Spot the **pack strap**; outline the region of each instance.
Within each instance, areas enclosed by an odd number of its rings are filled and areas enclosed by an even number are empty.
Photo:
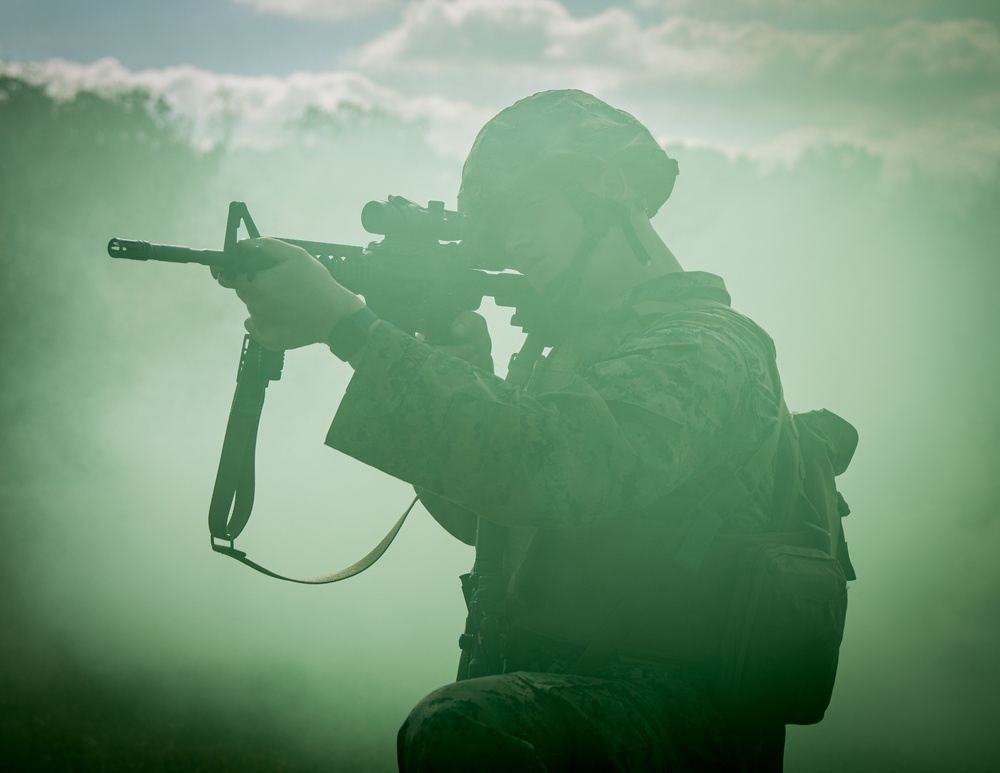
[[[698,571],[716,535],[724,523],[720,513],[749,500],[753,492],[764,477],[775,457],[783,427],[787,421],[788,411],[781,396],[780,382],[777,382],[779,395],[778,416],[770,433],[743,465],[738,468],[724,487],[711,491],[694,509],[689,530],[674,556],[674,562],[691,571]]]
[[[726,485],[707,494],[694,509],[688,532],[674,556],[675,563],[691,571],[698,570],[714,539],[724,522],[718,513],[727,511],[749,500],[753,492],[766,475],[777,455],[780,439],[788,431],[784,428],[790,421],[790,413],[785,403],[782,384],[777,366],[773,342],[760,328],[729,308],[721,305],[736,317],[747,332],[757,339],[767,353],[767,365],[777,404],[777,416],[771,431],[754,452],[734,473]],[[720,304],[709,302],[705,306]]]
[[[508,539],[508,529],[479,515],[477,519],[477,530],[475,548],[475,562],[471,572],[460,577],[468,611],[465,630],[459,640],[461,654],[458,668],[457,681],[502,673],[504,669],[504,638],[507,632],[507,618],[505,604],[505,591],[507,579],[504,573],[504,560]],[[524,388],[531,377],[535,364],[545,348],[542,335],[533,331],[524,341],[521,348],[510,360],[506,382]]]

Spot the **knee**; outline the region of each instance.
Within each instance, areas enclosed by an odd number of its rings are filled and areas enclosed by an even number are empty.
[[[454,683],[435,690],[423,698],[411,711],[399,731],[400,748],[444,743],[450,738],[467,736],[469,725],[475,723],[475,718],[481,713],[478,709],[476,698],[462,683]]]
[[[537,769],[532,746],[508,731],[491,702],[498,698],[483,680],[472,680],[447,685],[429,694],[414,707],[400,729],[397,738],[398,768],[406,773],[420,773],[424,771],[467,771],[473,769],[485,771],[518,769],[528,771]]]

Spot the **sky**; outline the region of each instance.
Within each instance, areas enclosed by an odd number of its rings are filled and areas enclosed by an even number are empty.
[[[417,698],[452,677],[463,614],[457,579],[472,559],[417,509],[381,563],[353,581],[319,590],[268,581],[209,551],[204,523],[245,314],[234,299],[186,267],[119,264],[103,257],[111,235],[217,249],[229,200],[244,199],[264,233],[364,244],[358,216],[364,202],[394,194],[453,205],[463,160],[480,125],[516,98],[547,88],[580,87],[638,116],[681,165],[677,187],[653,223],[685,267],[722,274],[738,307],[774,337],[789,405],[798,411],[827,406],[857,425],[862,443],[841,487],[853,510],[846,526],[856,569],[837,692],[823,724],[789,730],[787,770],[989,770],[1000,683],[993,650],[1000,634],[996,465],[1000,460],[997,282],[1000,252],[1000,3],[918,0],[637,0],[623,3],[532,0],[68,2],[9,0],[0,6],[0,76],[40,86],[59,107],[47,112],[3,112],[13,97],[0,95],[0,194],[4,192],[5,360],[18,363],[0,382],[4,427],[4,597],[19,620],[6,647],[20,656],[7,672],[6,728],[44,738],[57,701],[77,706],[64,684],[83,684],[110,718],[127,717],[136,744],[178,745],[151,730],[208,711],[246,721],[239,739],[268,738],[293,768],[391,769],[394,730]],[[351,563],[376,543],[409,501],[407,486],[323,448],[322,439],[350,374],[321,351],[290,352],[282,380],[270,388],[259,447],[258,506],[239,547],[280,571],[314,575]],[[162,100],[177,141],[152,150],[118,112],[87,113],[88,94],[112,103],[138,88]],[[81,721],[66,746],[93,767],[104,765],[126,744]],[[520,341],[503,312],[486,307],[501,364]]]
[[[251,125],[243,130],[268,132],[276,114],[292,115],[308,103],[330,106],[348,98],[426,118],[444,146],[461,156],[477,126],[497,108],[524,95],[526,83],[539,90],[571,82],[598,92],[653,123],[662,139],[695,142],[788,163],[810,145],[829,141],[853,143],[888,159],[887,174],[906,175],[916,165],[946,176],[991,175],[988,158],[998,142],[995,84],[1000,72],[997,4],[991,2],[899,0],[871,4],[853,0],[826,0],[803,7],[788,0],[636,0],[635,4],[560,3],[555,0],[431,0],[371,3],[230,1],[155,3],[12,2],[0,8],[0,58],[8,63],[49,62],[47,76],[72,89],[84,84],[143,83],[206,124],[227,110],[241,112]]]

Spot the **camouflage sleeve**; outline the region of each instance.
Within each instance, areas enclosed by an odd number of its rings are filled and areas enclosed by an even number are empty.
[[[473,546],[477,543],[478,519],[475,513],[424,489],[418,489],[418,496],[422,505],[443,528],[454,537],[467,545]]]
[[[649,505],[673,490],[694,472],[717,444],[746,384],[746,367],[736,346],[702,326],[682,324],[648,330],[558,389],[531,396],[501,379],[434,350],[384,322],[376,326],[327,436],[327,444],[364,462],[493,520],[508,525],[556,525],[604,519]]]

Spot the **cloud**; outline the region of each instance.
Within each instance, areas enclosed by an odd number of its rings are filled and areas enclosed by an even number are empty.
[[[186,66],[130,73],[112,58],[86,65],[58,62],[0,66],[35,73],[54,93],[82,88],[144,87],[159,95],[189,122],[198,143],[208,146],[224,137],[240,145],[282,141],[289,125],[309,114],[375,113],[414,128],[441,154],[461,159],[484,120],[516,99],[546,88],[583,88],[639,116],[663,142],[716,149],[754,159],[765,165],[792,164],[812,148],[831,143],[861,148],[881,161],[885,181],[904,179],[923,171],[938,177],[992,179],[1000,150],[1000,34],[990,22],[973,18],[930,21],[912,18],[881,25],[840,25],[798,30],[753,16],[721,17],[674,15],[652,19],[616,6],[588,16],[575,16],[558,0],[415,0],[405,5],[396,26],[345,57],[343,71],[254,78],[222,75]],[[777,7],[785,0],[752,0],[753,7]],[[719,0],[704,8],[729,7]]]
[[[751,83],[757,81],[807,83],[819,77],[828,85],[879,87],[922,82],[929,78],[952,78],[981,86],[1000,76],[1000,36],[992,25],[978,20],[949,21],[933,23],[909,19],[887,28],[868,28],[854,32],[834,31],[814,32],[790,31],[759,21],[734,24],[679,16],[640,31],[631,42],[645,73],[668,79],[706,79],[713,82]]]
[[[336,21],[370,15],[384,11],[400,9],[406,0],[333,0],[230,0],[238,5],[249,6],[259,13],[278,15],[307,20]]]
[[[500,4],[489,0],[424,0],[408,6],[398,27],[366,45],[354,58],[354,64],[381,74],[405,69],[419,76],[458,78],[489,72],[537,76],[541,67],[559,70],[567,68],[582,72],[607,73],[636,64],[634,53],[627,47],[641,32],[635,17],[614,7],[590,18],[576,19],[557,0],[509,0]],[[592,63],[588,58],[588,52],[597,55]]]
[[[729,18],[742,14],[756,14],[769,11],[784,13],[793,12],[803,7],[801,0],[634,0],[637,8],[652,9],[668,13],[680,13]],[[935,0],[881,0],[877,5],[867,0],[813,0],[808,5],[808,14],[814,18],[816,14],[831,15],[858,14],[870,20],[876,17],[884,17],[910,15],[926,10],[933,5]]]
[[[509,0],[501,4],[485,0],[423,0],[408,6],[398,27],[366,45],[355,58],[355,63],[380,73],[404,70],[440,74],[462,64],[465,78],[477,71],[507,69],[514,74],[542,67],[567,70],[590,69],[616,73],[619,79],[703,80],[726,83],[746,83],[764,75],[808,78],[816,75],[889,85],[926,78],[977,76],[977,83],[993,83],[1000,74],[1000,35],[990,22],[973,19],[926,22],[910,18],[889,27],[866,28],[859,31],[804,32],[785,29],[762,21],[731,23],[681,15],[644,27],[634,15],[616,7],[587,18],[574,18],[557,0]]]
[[[234,146],[268,147],[288,140],[290,130],[301,125],[302,119],[319,114],[333,119],[356,120],[359,115],[377,115],[381,119],[415,129],[434,150],[459,159],[469,147],[477,129],[488,115],[465,103],[434,95],[406,97],[358,73],[346,71],[323,73],[295,73],[286,77],[226,75],[186,66],[132,72],[110,57],[86,65],[57,59],[34,63],[0,62],[0,73],[45,86],[48,94],[65,101],[84,91],[112,95],[140,88],[163,100],[189,128],[193,142],[204,149],[224,140]]]
[[[920,18],[932,20],[974,18],[987,19],[996,24],[1000,19],[1000,7],[992,0],[950,0],[946,3],[936,0],[881,0],[875,3],[868,0],[815,0],[805,3],[800,0],[633,0],[633,7],[645,18],[663,18],[681,15],[733,23],[753,20],[764,21],[785,29],[816,30],[835,28],[843,30],[857,30],[876,25],[888,26],[906,19]]]
[[[472,102],[493,97],[495,109],[536,90],[571,86],[586,89],[664,126],[685,141],[740,147],[758,154],[774,151],[787,154],[784,137],[843,136],[898,166],[947,157],[936,169],[991,169],[1000,155],[1000,35],[990,22],[973,18],[928,21],[912,18],[881,25],[848,25],[803,30],[765,21],[761,15],[733,19],[676,15],[650,22],[616,6],[588,17],[576,18],[557,0],[422,0],[407,7],[398,26],[365,46],[353,57],[353,65],[404,92],[435,91],[460,94]],[[710,7],[780,8],[787,0],[752,0],[742,3],[718,1]],[[951,135],[954,141],[924,145]],[[847,8],[828,1],[823,8]],[[847,3],[860,14],[862,5]]]

